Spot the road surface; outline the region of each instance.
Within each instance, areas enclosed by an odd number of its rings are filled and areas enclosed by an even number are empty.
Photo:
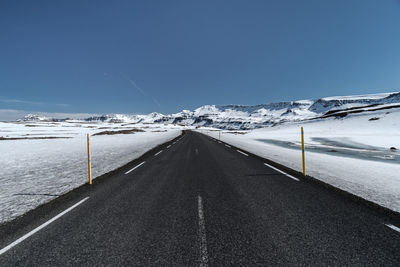
[[[245,266],[350,265],[391,266],[400,265],[400,232],[398,219],[383,214],[334,191],[298,177],[291,176],[265,165],[263,161],[235,148],[199,133],[189,132],[173,143],[163,145],[153,152],[123,168],[90,187],[86,186],[34,211],[10,224],[0,226],[0,266]]]

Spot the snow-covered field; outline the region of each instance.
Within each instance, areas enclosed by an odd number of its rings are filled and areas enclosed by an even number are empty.
[[[241,132],[242,134],[232,131],[222,131],[221,140],[238,147],[296,170],[302,172],[300,142],[300,127],[303,126],[305,133],[307,174],[342,189],[400,213],[400,110],[392,110],[378,111],[366,114],[352,114],[343,119],[331,118],[283,124],[278,126]],[[218,132],[211,128],[200,128],[199,131],[212,136],[218,139]]]
[[[93,178],[97,177],[121,166],[138,157],[156,146],[174,138],[181,133],[181,127],[177,126],[151,125],[133,125],[110,123],[48,122],[0,123],[0,137],[11,138],[56,137],[69,137],[57,139],[34,139],[0,140],[0,223],[10,220],[87,182],[87,157],[86,134],[91,134],[103,131],[115,131],[125,129],[139,128],[145,131],[132,134],[106,135],[91,136]]]

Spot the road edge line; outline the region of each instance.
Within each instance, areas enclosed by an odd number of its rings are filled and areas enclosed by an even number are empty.
[[[239,150],[236,150],[237,152],[242,154],[246,156],[250,156],[249,155]]]
[[[395,231],[399,232],[400,234],[400,228],[394,225],[390,224],[386,224],[384,225],[390,228]]]
[[[128,174],[139,167],[145,163],[145,161],[143,161],[143,162],[137,165],[128,171],[124,173],[127,174]]]
[[[299,181],[301,180],[297,178],[289,174],[288,174],[281,170],[273,166],[266,163],[263,164],[267,166],[270,168],[271,168],[276,171],[294,180]]]
[[[24,235],[7,246],[0,250],[0,255],[4,254],[6,252],[20,243],[34,234],[53,222],[72,210],[90,198],[86,197],[72,206],[57,215],[51,219],[42,224],[31,231]]]

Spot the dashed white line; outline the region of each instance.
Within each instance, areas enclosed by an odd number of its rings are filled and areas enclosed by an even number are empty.
[[[246,156],[247,156],[249,155],[239,150],[235,150],[238,152]]]
[[[4,254],[6,252],[23,241],[42,229],[53,222],[72,210],[90,198],[88,196],[64,211],[60,213],[51,219],[41,225],[23,236],[18,239],[7,246],[0,250],[0,255]]]
[[[170,148],[171,146],[172,145],[168,145],[167,148]]]
[[[163,150],[162,150],[158,152],[153,156],[156,156],[163,152]]]
[[[131,172],[145,163],[146,162],[143,162],[141,163],[130,170],[125,173],[125,174],[129,174]]]
[[[391,224],[385,224],[385,225],[393,230],[394,230],[400,233],[400,228],[395,226]]]
[[[200,266],[203,267],[207,267],[208,265],[208,258],[207,245],[206,232],[205,225],[204,210],[202,200],[202,198],[199,194],[198,199],[198,206],[199,226],[199,230],[198,235],[199,233],[200,251]]]
[[[279,169],[266,163],[263,164],[275,170],[276,171],[277,171],[290,178],[297,181],[301,181],[299,179],[291,175],[286,173]]]
[[[226,147],[230,148],[232,147],[226,144],[225,145]]]
[[[221,143],[221,141],[218,141],[218,143]]]

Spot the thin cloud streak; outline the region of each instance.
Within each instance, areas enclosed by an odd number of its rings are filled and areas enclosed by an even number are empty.
[[[62,119],[68,118],[73,119],[82,119],[95,116],[99,116],[101,114],[95,113],[67,113],[47,112],[29,111],[25,110],[7,109],[0,109],[0,121],[15,121],[19,119],[21,119],[25,116],[29,114],[34,114],[51,118]]]
[[[0,99],[0,102],[5,103],[13,103],[24,104],[39,105],[43,105],[43,103],[39,102],[29,101],[14,99]]]
[[[40,106],[51,106],[66,107],[70,107],[71,105],[63,103],[47,103],[31,101],[16,99],[14,99],[0,98],[0,103],[17,104],[33,105]]]

